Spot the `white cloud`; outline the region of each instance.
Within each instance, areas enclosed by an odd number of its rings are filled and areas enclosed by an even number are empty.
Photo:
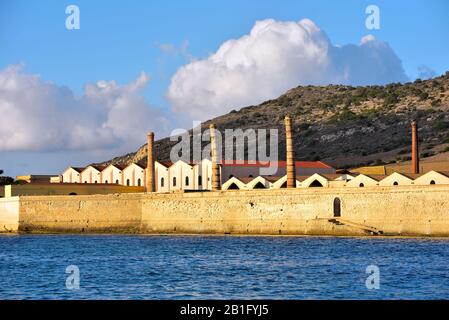
[[[140,94],[141,90],[147,85],[149,78],[144,72],[131,83],[122,86],[113,81],[100,81],[95,84],[86,85],[83,96],[78,97],[69,89],[45,81],[39,76],[24,73],[23,66],[13,65],[0,70],[0,151],[31,150],[89,150],[119,148],[125,146],[129,150],[144,143],[147,130],[156,128],[161,129],[167,124],[165,116],[158,110],[148,105]]]
[[[172,78],[167,94],[175,112],[188,114],[191,118],[202,120],[225,113],[235,108],[258,103],[279,96],[289,89],[301,85],[349,84],[354,85],[382,84],[407,80],[400,60],[387,43],[376,40],[372,35],[364,36],[359,45],[334,46],[323,31],[318,28],[313,21],[306,19],[299,22],[282,22],[270,19],[257,22],[249,34],[235,40],[230,40],[222,44],[218,50],[206,59],[194,61],[180,68]]]

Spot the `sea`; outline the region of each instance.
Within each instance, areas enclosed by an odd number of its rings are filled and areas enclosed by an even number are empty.
[[[0,299],[30,299],[37,300],[60,299],[142,299],[172,300],[235,299],[319,299],[449,299],[449,239],[312,237],[215,236],[73,235],[0,235]]]

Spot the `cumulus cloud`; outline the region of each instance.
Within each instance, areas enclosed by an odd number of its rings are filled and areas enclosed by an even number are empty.
[[[147,130],[157,128],[161,129],[166,123],[166,119],[162,112],[148,105],[140,93],[149,81],[148,75],[142,73],[137,79],[126,85],[119,85],[114,81],[100,81],[95,84],[87,84],[82,96],[78,97],[69,89],[44,80],[40,76],[24,73],[22,65],[11,65],[0,71],[0,151],[31,150],[87,150],[117,148],[127,144],[128,149],[144,143]]]
[[[226,41],[217,51],[205,59],[193,61],[182,67],[173,76],[167,94],[175,112],[188,114],[191,118],[202,120],[225,113],[237,107],[254,104],[276,97],[293,87],[300,85],[310,85],[342,84],[361,85],[380,84],[407,81],[401,62],[389,45],[370,35],[363,37],[359,45],[334,46],[328,37],[313,21],[306,19],[296,22],[284,22],[267,19],[256,23],[249,34],[238,39]]]

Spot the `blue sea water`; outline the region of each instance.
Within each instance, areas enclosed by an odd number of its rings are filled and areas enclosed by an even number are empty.
[[[441,239],[296,237],[176,236],[99,236],[51,235],[9,235],[0,237],[0,299],[445,299],[449,298],[449,240]],[[66,279],[72,275],[66,272],[66,268],[73,265],[78,266],[80,274],[79,290],[71,290],[66,287]],[[367,267],[373,265],[379,267],[379,289],[367,289],[366,282],[368,276]]]

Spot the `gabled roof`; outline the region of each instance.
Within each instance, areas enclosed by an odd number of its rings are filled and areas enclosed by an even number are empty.
[[[146,168],[142,165],[138,163],[132,163],[128,164],[127,166],[125,166],[123,170],[124,170],[133,165],[135,165],[141,168],[141,169],[145,169]]]
[[[445,171],[433,171],[440,174],[448,178],[449,178],[449,172]]]
[[[122,170],[127,167],[125,165],[117,164],[111,164],[107,166],[102,170],[104,170],[112,166],[113,167],[118,168],[116,169]]]
[[[370,174],[361,174],[358,176],[362,176],[362,175],[370,178],[377,181],[378,182],[386,178],[387,176],[388,178],[388,175],[384,175]]]
[[[273,166],[282,167],[286,167],[287,161],[274,161],[268,162],[241,160],[223,160],[219,162],[223,166],[235,166],[258,167],[275,167]],[[301,168],[327,168],[332,169],[332,167],[320,161],[296,161],[294,166]]]

